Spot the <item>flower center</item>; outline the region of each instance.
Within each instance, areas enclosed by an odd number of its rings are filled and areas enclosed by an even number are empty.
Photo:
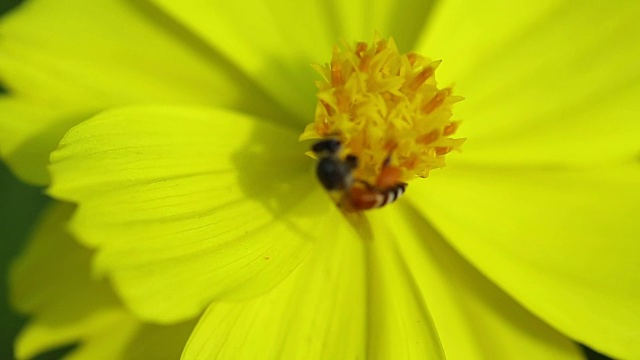
[[[434,61],[414,53],[400,54],[393,40],[376,39],[372,44],[358,42],[354,48],[347,46],[342,49],[335,46],[330,64],[313,66],[324,78],[316,83],[319,89],[314,122],[306,126],[300,140],[312,139],[335,138],[342,144],[340,157],[354,156],[358,159],[357,166],[353,171],[353,178],[373,186],[380,185],[382,173],[394,172],[394,181],[406,183],[417,177],[427,177],[431,169],[445,167],[444,155],[457,148],[466,140],[451,138],[459,125],[459,121],[452,121],[452,105],[464,98],[452,95],[451,88],[438,88],[434,74],[441,61]]]

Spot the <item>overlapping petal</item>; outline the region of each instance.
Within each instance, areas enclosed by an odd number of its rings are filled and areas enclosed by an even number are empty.
[[[367,352],[367,336],[368,298],[365,266],[366,262],[363,243],[348,226],[337,209],[329,209],[328,215],[333,223],[319,230],[320,239],[314,243],[313,250],[301,265],[284,281],[265,295],[250,300],[237,302],[221,301],[214,302],[203,316],[189,341],[184,354],[184,359],[234,358],[287,359],[364,359]]]
[[[638,261],[640,230],[636,220],[640,198],[640,167],[636,162],[578,171],[458,167],[451,167],[430,177],[428,186],[414,186],[409,197],[415,205],[465,257],[525,306],[564,333],[599,350],[619,358],[637,358],[640,353],[638,345],[640,309],[640,265]]]
[[[405,204],[371,212],[370,217],[375,233],[381,237],[380,242],[388,242],[384,252],[387,258],[400,258],[405,268],[403,278],[413,284],[413,297],[421,299],[432,317],[445,353],[449,359],[515,359],[524,357],[534,359],[582,359],[581,351],[574,343],[526,310],[488,280],[462,258],[428,223],[422,216]],[[373,267],[387,272],[388,266]],[[395,296],[403,297],[398,291],[389,291]]]
[[[422,296],[416,292],[413,276],[408,276],[406,266],[389,238],[369,233],[365,238],[357,236],[338,211],[333,209],[328,213],[333,217],[334,227],[325,228],[310,255],[288,278],[266,295],[243,302],[217,302],[212,304],[201,320],[186,348],[185,359],[219,358],[231,358],[354,359],[387,359],[391,358],[414,359],[443,359],[444,355],[436,332]]]
[[[445,354],[428,308],[429,294],[424,293],[417,287],[414,269],[409,267],[403,255],[398,251],[396,241],[382,225],[387,223],[392,218],[380,217],[370,217],[374,223],[371,239],[362,239],[366,242],[368,263],[367,269],[368,275],[367,279],[369,290],[367,307],[369,307],[369,335],[368,354],[371,359],[388,359],[392,358],[413,359],[445,359]]]
[[[255,295],[277,284],[293,270],[307,254],[316,237],[316,230],[330,225],[321,220],[324,212],[333,205],[312,179],[310,159],[304,156],[304,147],[297,142],[297,133],[252,117],[222,110],[182,107],[143,107],[109,111],[79,125],[69,132],[51,158],[53,183],[49,194],[81,204],[72,227],[85,244],[98,248],[96,268],[110,274],[117,288],[136,312],[145,318],[172,321],[197,314],[215,298]]]
[[[80,343],[68,356],[69,359],[99,359],[132,358],[174,359],[179,356],[194,325],[193,321],[165,327],[142,323],[134,318],[120,303],[106,281],[95,280],[90,275],[91,252],[77,244],[66,232],[66,226],[74,206],[66,204],[55,204],[46,213],[26,251],[15,264],[11,278],[12,288],[12,302],[19,310],[33,316],[20,335],[16,345],[16,355],[18,359],[30,358],[39,353],[63,345]]]
[[[27,2],[3,19],[0,25],[0,79],[9,92],[0,103],[0,110],[4,114],[0,119],[0,153],[21,177],[33,183],[44,184],[49,181],[42,165],[60,139],[61,131],[110,106],[135,103],[200,104],[213,104],[242,109],[247,112],[281,118],[283,122],[291,119],[287,112],[277,107],[248,79],[216,52],[156,9],[142,1],[123,1],[103,0],[88,2],[77,0],[67,0],[53,3],[45,0],[33,0]]]
[[[455,91],[467,98],[455,108],[455,116],[465,121],[459,132],[469,138],[463,149],[465,160],[481,164],[589,165],[608,161],[635,158],[640,152],[638,143],[640,107],[640,69],[635,62],[640,56],[640,24],[637,20],[640,3],[625,1],[608,3],[573,1],[545,1],[523,4],[504,0],[471,4],[464,1],[443,1],[434,12],[433,20],[419,46],[419,51],[444,60],[438,71],[439,78],[443,83],[455,82]]]
[[[152,0],[177,20],[196,33],[236,64],[284,106],[298,113],[302,125],[308,122],[309,115],[314,113],[315,98],[309,95],[317,91],[314,85],[317,75],[309,69],[309,64],[329,61],[332,47],[340,41],[370,40],[376,30],[385,35],[397,35],[400,45],[409,47],[413,44],[432,7],[432,1],[405,0],[401,1],[325,1],[293,2],[285,0],[271,1],[220,1],[206,2],[189,0],[183,1]]]

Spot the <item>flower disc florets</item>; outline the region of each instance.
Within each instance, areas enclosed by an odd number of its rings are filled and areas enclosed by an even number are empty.
[[[450,88],[438,89],[434,73],[441,61],[433,61],[415,53],[399,54],[394,40],[375,40],[371,45],[359,41],[354,48],[346,46],[343,50],[335,46],[330,64],[314,66],[324,79],[316,83],[319,89],[314,123],[309,124],[301,136],[301,140],[335,137],[341,141],[344,155],[351,154],[358,158],[358,168],[353,172],[356,178],[374,185],[383,166],[393,166],[400,169],[399,181],[406,182],[417,177],[426,177],[431,169],[445,167],[444,155],[459,147],[465,139],[451,139],[460,122],[452,121],[451,105],[463,99],[458,96],[453,96]]]

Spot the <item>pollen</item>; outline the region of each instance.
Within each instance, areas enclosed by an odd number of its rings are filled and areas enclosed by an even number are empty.
[[[441,61],[434,61],[415,53],[400,54],[393,39],[377,39],[371,44],[359,42],[352,46],[334,47],[331,63],[313,66],[320,73],[322,80],[316,82],[318,89],[315,121],[306,126],[300,140],[331,138],[338,138],[342,145],[342,156],[352,155],[358,157],[358,165],[354,172],[354,177],[369,184],[379,184],[383,168],[393,167],[397,173],[397,181],[406,183],[418,177],[427,177],[432,169],[445,167],[445,155],[458,148],[466,139],[452,138],[461,122],[452,120],[452,105],[464,98],[452,94],[452,88],[439,88],[434,75]]]

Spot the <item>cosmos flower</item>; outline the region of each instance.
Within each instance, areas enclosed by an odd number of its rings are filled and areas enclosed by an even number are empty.
[[[638,89],[636,3],[595,5],[569,1],[523,6],[500,1],[473,5],[455,1],[433,5],[348,3],[339,5],[242,2],[99,1],[88,3],[71,0],[60,4],[33,0],[1,23],[0,72],[9,93],[0,103],[0,152],[16,173],[32,183],[49,184],[46,166],[51,150],[51,196],[79,204],[70,225],[81,244],[95,249],[93,271],[109,278],[126,307],[143,323],[174,324],[200,317],[182,356],[187,359],[215,357],[336,358],[522,358],[580,358],[580,352],[569,337],[618,358],[638,358],[639,278],[637,212],[640,201],[636,112]],[[380,209],[345,216],[311,173],[315,162],[304,155],[310,145],[297,141],[305,126],[317,115],[313,73],[307,64],[329,62],[334,43],[370,39],[374,31],[394,38],[400,49],[444,60],[437,68],[438,84],[449,84],[467,99],[454,107],[455,119],[464,119],[458,133],[467,140],[460,153],[447,154],[447,168],[428,171],[428,178],[412,180],[403,199]],[[373,154],[376,163],[387,151]]]

